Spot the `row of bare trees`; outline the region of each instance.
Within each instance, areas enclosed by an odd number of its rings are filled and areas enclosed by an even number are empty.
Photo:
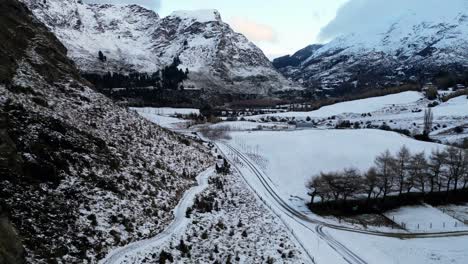
[[[345,202],[351,199],[365,199],[369,202],[374,199],[384,199],[390,195],[399,196],[414,192],[427,195],[444,192],[456,192],[460,189],[466,189],[468,185],[468,151],[454,147],[450,147],[444,150],[434,150],[428,156],[423,152],[412,154],[404,145],[394,156],[388,150],[377,156],[372,167],[362,174],[358,169],[350,168],[335,172],[321,173],[312,177],[307,184],[312,205],[316,198],[320,198],[320,202]]]

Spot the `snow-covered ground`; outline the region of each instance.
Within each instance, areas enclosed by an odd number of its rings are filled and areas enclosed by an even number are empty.
[[[417,264],[436,263],[466,263],[468,256],[466,249],[466,243],[468,243],[468,237],[457,237],[443,238],[428,237],[421,239],[403,239],[337,230],[325,227],[318,223],[306,221],[298,217],[285,207],[281,203],[259,178],[255,166],[253,167],[241,156],[224,144],[219,144],[221,149],[238,169],[254,192],[283,222],[291,230],[290,234],[296,238],[298,243],[310,254],[316,263],[413,263]]]
[[[192,124],[191,120],[187,120],[175,117],[173,116],[179,115],[183,115],[198,114],[200,110],[196,109],[188,109],[166,108],[130,108],[135,111],[140,115],[151,122],[152,122],[166,128],[171,129],[182,129],[186,128]]]
[[[391,219],[405,229],[414,233],[423,232],[446,232],[468,230],[468,226],[459,220],[454,218],[440,210],[428,205],[423,206],[412,206],[402,207],[398,209],[387,212],[384,214],[390,219]]]
[[[158,108],[150,107],[144,107],[140,108],[131,108],[133,109],[139,111],[137,112],[153,114],[164,116],[186,115],[194,114],[196,115],[200,114],[200,113],[199,109],[191,108],[182,108],[162,107]]]
[[[282,130],[293,129],[296,127],[294,126],[282,123],[262,123],[247,121],[233,121],[231,122],[221,122],[216,124],[210,125],[210,128],[216,128],[225,127],[229,129],[227,130],[234,131],[241,131],[264,130]]]
[[[136,243],[133,252],[127,252],[126,263],[157,263],[161,252],[165,251],[174,258],[174,263],[220,263],[227,263],[228,258],[233,263],[265,263],[270,258],[276,263],[311,263],[305,257],[302,251],[289,236],[288,232],[280,220],[271,212],[253,195],[237,173],[226,175],[211,175],[210,183],[205,191],[197,196],[197,200],[207,201],[213,199],[216,205],[211,212],[203,212],[195,208],[187,219],[185,212],[187,207],[178,207],[176,216],[178,225],[173,225],[162,234],[154,239]],[[189,254],[183,254],[179,247],[181,239],[189,248]],[[193,204],[194,197],[190,195],[190,204]],[[121,263],[108,261],[103,263]],[[182,202],[187,205],[188,201]]]
[[[404,92],[401,93],[378,97],[345,102],[323,107],[317,110],[309,112],[289,112],[271,115],[265,115],[267,116],[290,117],[294,117],[298,118],[303,117],[320,118],[347,113],[367,113],[377,111],[387,106],[399,105],[411,103],[415,102],[424,98],[422,94],[418,92]],[[256,117],[263,117],[264,115]]]
[[[363,130],[305,130],[272,132],[274,131],[242,132],[230,132],[232,139],[230,143],[242,150],[249,153],[256,162],[263,161],[258,165],[263,168],[284,199],[301,199],[308,202],[307,190],[305,184],[312,176],[324,171],[339,170],[350,167],[365,170],[372,166],[376,156],[387,149],[394,153],[405,144],[411,151],[416,152],[426,151],[428,154],[432,149],[443,148],[443,145],[418,141],[396,133],[377,130],[361,129]]]
[[[467,249],[468,241],[468,237],[426,238],[405,240],[376,236],[371,236],[354,233],[350,233],[331,230],[326,231],[341,242],[347,245],[349,249],[360,254],[368,263],[389,264],[463,264],[468,263],[468,253]],[[327,263],[334,263],[332,262],[324,262]]]
[[[334,128],[338,124],[343,121],[349,121],[354,128],[377,128],[385,125],[393,129],[407,130],[410,134],[418,134],[423,132],[424,111],[431,102],[424,98],[423,94],[418,92],[403,92],[397,94],[340,103],[323,107],[321,109],[309,112],[290,112],[246,117],[247,119],[261,122],[294,121],[298,123],[303,123],[326,129]],[[434,122],[431,134],[434,138],[444,142],[461,142],[464,138],[468,138],[468,129],[464,132],[457,134],[450,130],[458,126],[468,126],[468,100],[466,94],[455,98],[431,108],[434,118]]]
[[[197,178],[197,185],[186,191],[178,204],[172,211],[174,215],[174,219],[170,225],[168,225],[166,229],[153,238],[138,241],[116,249],[110,252],[106,258],[99,263],[106,264],[137,263],[143,259],[145,255],[154,252],[155,248],[159,247],[167,241],[173,236],[184,231],[188,224],[190,219],[185,218],[185,214],[186,210],[193,205],[194,200],[196,196],[208,187],[208,179],[214,172],[214,168],[210,168],[199,174]]]
[[[452,204],[454,205],[449,205],[439,206],[438,208],[443,211],[443,212],[460,221],[466,223],[464,224],[468,224],[468,204],[456,204],[458,205]]]

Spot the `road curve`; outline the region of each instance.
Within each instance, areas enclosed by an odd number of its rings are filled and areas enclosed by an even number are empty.
[[[239,151],[228,144],[221,143],[237,155],[250,169],[258,178],[267,191],[283,210],[284,213],[297,223],[312,232],[315,233],[323,240],[349,264],[366,264],[367,262],[354,253],[344,245],[339,242],[323,231],[323,226],[318,222],[313,222],[305,215],[288,205],[273,189],[265,178],[262,172],[258,170],[256,166],[251,162],[249,158]],[[316,262],[297,237],[295,237],[309,257],[314,264]],[[247,179],[240,173],[247,183],[262,200],[262,198],[249,183]],[[317,225],[315,229],[312,228],[303,222],[308,222]],[[227,157],[218,146],[218,149]]]
[[[160,246],[169,239],[176,231],[180,230],[182,226],[188,223],[188,220],[185,215],[187,208],[193,205],[193,202],[196,195],[200,193],[208,187],[208,177],[214,173],[214,166],[204,171],[196,177],[198,185],[195,186],[186,191],[179,203],[173,210],[174,218],[172,222],[168,225],[164,231],[152,238],[131,243],[126,246],[111,251],[103,260],[99,261],[100,264],[110,264],[135,263],[140,257],[144,257],[145,252]]]
[[[401,233],[395,232],[386,232],[376,231],[364,230],[332,224],[313,219],[291,207],[286,202],[282,201],[281,204],[283,204],[293,211],[295,215],[305,221],[316,224],[319,224],[332,229],[351,232],[370,235],[388,237],[403,239],[409,239],[432,238],[449,237],[464,236],[468,236],[468,230],[462,231],[443,232],[423,233],[411,233],[407,232]],[[226,143],[221,143],[230,149],[237,154],[243,155],[243,160],[246,159],[250,162],[248,158],[242,153],[238,150],[231,146]],[[275,197],[282,199],[274,190],[264,178],[262,179],[268,186],[267,188],[273,192]],[[260,171],[258,177],[262,174]]]

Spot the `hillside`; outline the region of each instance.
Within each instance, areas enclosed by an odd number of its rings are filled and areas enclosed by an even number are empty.
[[[468,16],[466,2],[457,0],[450,4],[440,3],[439,8],[434,8],[434,1],[427,7],[420,1],[402,8],[396,13],[387,14],[377,20],[364,25],[356,29],[351,29],[340,34],[329,42],[315,50],[307,57],[295,58],[294,63],[280,63],[286,58],[281,58],[275,61],[275,66],[286,76],[317,92],[332,95],[340,95],[354,93],[364,89],[375,89],[381,87],[397,86],[402,83],[410,83],[423,84],[427,82],[435,82],[441,86],[449,86],[458,80],[466,81],[467,63],[468,53],[465,48],[468,43]],[[355,15],[367,16],[367,10],[364,6],[361,11]]]
[[[3,0],[0,4],[0,86],[0,231],[16,229],[26,251],[26,263],[89,263],[101,258],[112,248],[159,233],[173,217],[171,211],[184,191],[195,182],[195,176],[212,164],[213,160],[205,147],[150,123],[139,117],[136,113],[116,106],[107,98],[91,89],[80,77],[75,66],[67,57],[67,50],[52,33],[32,15],[24,5],[14,0]],[[21,250],[15,245],[15,235],[10,235],[12,241],[2,235],[0,241],[0,262],[5,263],[4,246],[7,245],[6,263],[20,263]]]
[[[85,4],[75,0],[21,0],[27,4],[38,18],[51,29],[70,51],[69,57],[75,61],[82,72],[95,73],[120,72],[118,73],[143,72],[153,73],[172,63],[175,57],[179,57],[181,61],[180,69],[188,68],[190,81],[185,85],[203,89],[212,94],[234,94],[238,93],[264,95],[280,90],[293,88],[294,84],[286,80],[272,65],[260,49],[242,35],[233,31],[230,26],[222,21],[221,16],[216,10],[182,11],[175,12],[167,17],[161,18],[155,12],[136,5]],[[99,50],[108,58],[104,63],[98,59]]]

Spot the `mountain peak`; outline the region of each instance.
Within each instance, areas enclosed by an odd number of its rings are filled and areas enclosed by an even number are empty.
[[[186,10],[176,11],[171,14],[170,17],[176,17],[180,18],[184,20],[190,20],[202,23],[212,22],[217,21],[221,21],[221,16],[219,12],[217,10],[213,9],[203,9],[201,10]]]

